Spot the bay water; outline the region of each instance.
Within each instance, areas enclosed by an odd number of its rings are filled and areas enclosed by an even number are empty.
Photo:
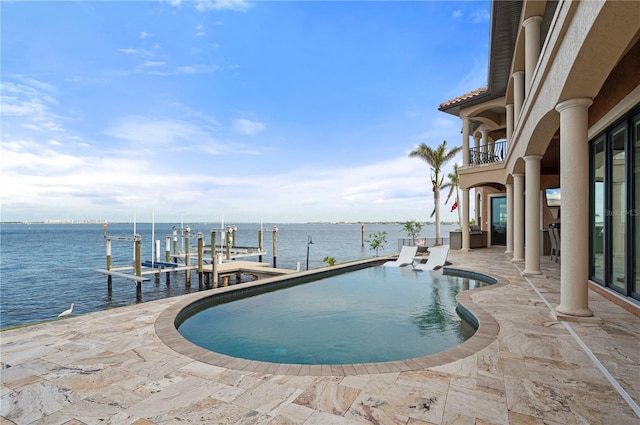
[[[136,285],[130,280],[114,277],[111,296],[107,291],[107,278],[96,270],[106,268],[106,253],[103,224],[4,224],[0,224],[0,329],[55,319],[59,313],[69,308],[71,303],[75,303],[73,314],[77,315],[119,307],[136,303]],[[301,269],[305,269],[309,249],[309,269],[326,266],[324,257],[333,257],[338,263],[374,257],[375,253],[367,242],[362,243],[362,225],[365,240],[375,232],[387,231],[387,242],[379,252],[381,256],[399,251],[398,239],[408,237],[401,224],[258,223],[237,223],[236,246],[258,246],[258,229],[264,228],[263,246],[267,253],[261,260],[273,264],[272,228],[277,227],[276,267],[296,270],[299,262]],[[152,280],[142,283],[142,302],[182,295],[191,292],[199,291],[197,277],[192,278],[191,287],[186,287],[182,274],[171,278],[171,284],[167,285],[163,276],[158,284]],[[133,260],[133,241],[118,241],[116,237],[132,237],[133,223],[108,224],[107,233],[112,240],[112,267],[131,265]],[[152,260],[152,240],[160,240],[161,259],[164,259],[165,237],[171,234],[173,227],[181,227],[182,223],[137,223],[135,231],[142,237],[142,260]],[[211,223],[188,223],[192,234],[203,232],[207,245],[210,241],[210,231],[221,226]],[[418,237],[435,238],[435,226],[427,223]],[[458,226],[442,224],[441,237],[446,237]],[[193,247],[197,241],[194,236],[189,242]],[[257,256],[248,259],[258,261]]]

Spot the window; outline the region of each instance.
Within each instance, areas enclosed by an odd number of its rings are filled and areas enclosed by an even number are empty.
[[[591,204],[592,211],[591,232],[591,275],[594,280],[602,284],[605,280],[604,247],[604,229],[605,212],[604,189],[604,154],[605,138],[603,136],[592,143],[591,188],[592,199]]]
[[[610,288],[624,295],[640,299],[640,114],[640,104],[631,112],[590,142],[590,276],[593,281]]]
[[[633,274],[631,291],[633,296],[640,299],[640,209],[640,113],[632,119],[633,162],[633,170],[632,183],[634,187],[633,192],[633,223],[634,231],[629,234],[634,235],[632,248],[634,252],[633,257]]]

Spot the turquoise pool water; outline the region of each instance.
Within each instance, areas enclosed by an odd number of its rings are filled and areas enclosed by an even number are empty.
[[[179,323],[178,330],[185,338],[200,346],[219,353],[247,359],[279,363],[306,364],[340,364],[394,361],[434,354],[459,344],[472,336],[476,330],[457,313],[455,295],[461,291],[485,285],[482,281],[462,277],[379,266],[354,271],[256,295],[244,293],[240,299],[215,299]]]

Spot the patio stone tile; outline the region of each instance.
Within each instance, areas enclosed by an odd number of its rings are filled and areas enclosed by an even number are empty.
[[[151,425],[182,423],[352,425],[368,423],[414,425],[445,424],[508,425],[635,424],[640,420],[601,372],[531,285],[535,286],[553,307],[559,300],[559,265],[543,259],[542,268],[547,277],[520,277],[521,264],[514,265],[499,249],[486,249],[465,253],[452,251],[449,258],[462,269],[482,272],[490,262],[499,273],[499,285],[475,290],[459,298],[476,312],[481,323],[480,334],[494,335],[487,342],[470,340],[453,350],[422,358],[374,364],[333,365],[285,365],[237,359],[208,351],[185,342],[172,328],[171,311],[175,314],[181,305],[207,295],[207,291],[99,312],[2,332],[0,342],[0,414],[0,424],[90,424],[99,423]],[[635,401],[640,401],[640,319],[593,291],[589,291],[589,303],[597,317],[566,322]]]
[[[335,415],[328,413],[315,411],[311,416],[311,417],[304,422],[304,425],[362,425],[364,422],[350,419],[346,417]],[[383,424],[382,422],[379,423]]]
[[[276,384],[268,381],[260,381],[257,385],[246,391],[239,397],[234,400],[234,404],[261,413],[267,413],[271,416],[276,416],[283,407],[293,402],[302,392],[302,390],[293,388],[283,385]]]
[[[294,401],[294,403],[317,410],[327,412],[336,415],[343,415],[359,394],[361,390],[343,385],[339,382],[343,379],[336,377],[329,379],[319,379],[299,395]]]
[[[316,411],[313,409],[294,403],[284,407],[273,420],[270,424],[273,425],[281,425],[302,424],[310,418]]]
[[[64,407],[78,402],[82,399],[78,394],[47,381],[41,381],[25,387],[17,391],[13,391],[5,395],[0,398],[0,416],[17,423],[31,423]]]
[[[349,417],[374,418],[388,424],[390,420],[397,421],[399,417],[405,423],[410,417],[439,424],[443,416],[447,392],[437,391],[433,389],[415,388],[402,385],[393,385],[375,392],[369,392],[367,388],[363,390],[345,416]]]
[[[474,417],[497,424],[508,425],[509,423],[507,408],[506,408],[504,395],[491,391],[484,391],[480,389],[470,389],[456,386],[452,386],[447,396],[445,408],[445,417],[450,414],[468,415],[472,413]]]

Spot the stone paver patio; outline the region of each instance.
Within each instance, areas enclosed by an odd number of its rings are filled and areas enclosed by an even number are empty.
[[[214,353],[191,354],[194,350],[187,342],[182,349],[166,320],[181,305],[204,295],[200,293],[140,304],[2,332],[0,336],[1,382],[0,424],[300,424],[422,424],[551,424],[640,424],[640,318],[591,290],[588,295],[595,317],[569,321],[559,320],[551,308],[559,303],[559,266],[542,258],[543,276],[524,278],[519,275],[523,265],[513,265],[501,249],[483,249],[465,253],[452,251],[449,257],[453,267],[495,275],[502,284],[469,292],[461,300],[472,311],[482,315],[479,336],[490,340],[466,343],[467,352],[456,351],[405,362],[311,368],[265,364],[219,357]]]

